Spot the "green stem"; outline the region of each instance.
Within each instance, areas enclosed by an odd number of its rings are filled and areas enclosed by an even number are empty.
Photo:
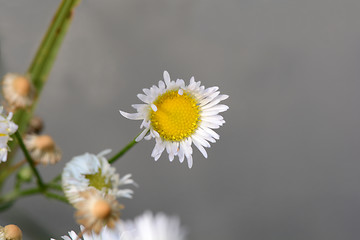
[[[45,185],[40,175],[35,166],[35,162],[34,162],[26,148],[25,144],[23,142],[19,132],[17,131],[15,134],[15,136],[19,144],[19,145],[23,152],[25,156],[25,157],[29,164],[37,179],[38,187],[39,185],[40,189],[45,189],[46,186]]]
[[[107,161],[111,164],[113,163],[120,158],[128,151],[138,142],[134,140],[137,138],[135,138],[130,142],[122,149],[116,154],[111,158]]]
[[[59,191],[63,191],[62,187],[61,186],[61,185],[51,182],[47,184],[48,188]]]
[[[36,98],[33,104],[30,108],[17,111],[14,115],[13,121],[19,126],[18,130],[21,135],[25,133],[29,122],[35,109],[42,90],[46,82],[57,55],[66,33],[73,17],[73,9],[79,4],[80,0],[62,0],[62,1],[44,37],[26,74],[30,78],[36,89]],[[16,152],[17,146],[16,142],[10,142],[9,145],[11,151],[8,156],[8,160],[0,165],[0,191],[4,182],[8,175],[7,173],[7,168],[11,163]]]
[[[46,81],[60,46],[63,39],[71,22],[73,14],[72,12],[73,10],[79,2],[78,0],[63,0],[60,5],[52,21],[50,26],[47,31],[41,44],[27,72],[30,76],[37,90],[40,92]]]
[[[61,201],[67,204],[69,204],[69,203],[66,197],[53,193],[49,192],[45,192],[45,196],[51,198]]]
[[[60,174],[56,176],[51,182],[55,183],[61,180],[61,174]]]
[[[13,190],[13,191],[7,194],[2,197],[1,196],[0,202],[3,203],[15,201],[17,198],[31,195],[39,193],[42,191],[40,188],[36,187],[37,188],[33,188],[21,191],[17,190]]]
[[[69,203],[65,196],[59,195],[55,193],[50,192],[46,190],[48,188],[53,188],[54,190],[54,186],[48,186],[47,185],[45,189],[45,190],[39,187],[23,190],[15,189],[11,192],[1,197],[0,198],[0,211],[6,210],[8,208],[12,206],[12,205],[18,198],[37,194],[41,193],[45,195],[46,197],[58,200],[65,203],[69,204]]]

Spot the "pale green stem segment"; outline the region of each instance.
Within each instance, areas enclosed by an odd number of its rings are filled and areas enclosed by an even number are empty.
[[[34,188],[27,189],[25,190],[15,189],[9,193],[5,195],[0,197],[0,212],[5,210],[13,205],[19,198],[33,195],[38,194],[44,194],[46,197],[61,201],[67,204],[69,204],[69,203],[65,196],[56,194],[56,193],[49,192],[49,189],[58,190],[57,187],[50,185],[45,185],[45,190],[38,187]]]
[[[30,78],[36,89],[36,98],[33,105],[28,109],[22,110],[18,110],[14,115],[13,121],[19,126],[18,130],[20,135],[23,135],[26,131],[29,122],[35,109],[42,90],[46,82],[59,50],[73,17],[73,9],[79,4],[81,0],[62,0],[58,9],[55,14],[53,19],[44,37],[26,74]],[[17,146],[16,141],[9,142],[10,151],[7,162],[0,164],[0,190],[8,174],[6,171],[7,167],[11,164],[12,159],[15,154]]]
[[[122,149],[116,154],[111,158],[107,161],[111,164],[113,163],[120,158],[128,151],[138,142],[135,139],[141,134],[138,134],[137,137],[136,137],[131,141]]]

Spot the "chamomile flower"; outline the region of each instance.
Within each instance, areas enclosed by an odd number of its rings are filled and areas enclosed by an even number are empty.
[[[204,147],[211,147],[209,142],[213,143],[219,139],[219,135],[212,129],[217,129],[225,123],[224,119],[219,113],[227,110],[229,106],[218,103],[228,98],[228,95],[221,95],[216,86],[208,88],[201,86],[201,82],[196,82],[192,76],[189,85],[185,85],[184,80],[180,79],[173,81],[170,78],[169,74],[166,70],[163,75],[165,81],[159,81],[158,86],[153,86],[149,89],[143,89],[144,94],[138,94],[137,97],[146,104],[135,104],[131,106],[137,110],[137,113],[119,112],[126,118],[134,120],[143,120],[140,127],[144,129],[135,141],[140,141],[143,137],[147,140],[154,138],[156,143],[151,155],[157,161],[165,149],[169,155],[169,160],[173,162],[174,156],[178,156],[180,163],[186,158],[190,169],[193,165],[192,152],[192,143],[196,146],[206,159],[207,153]]]
[[[12,140],[13,139],[9,136],[12,134],[16,132],[18,128],[18,127],[15,123],[11,121],[13,114],[12,115],[11,111],[7,117],[2,114],[3,108],[1,105],[0,110],[0,163],[6,161],[9,148],[7,145],[8,141]]]
[[[34,87],[32,86],[31,82],[28,77],[22,75],[11,73],[9,73],[4,76],[2,84],[3,84],[3,89],[2,87],[4,97],[7,102],[11,108],[11,109],[16,110],[16,109],[29,107],[33,102],[35,95]]]
[[[137,185],[131,178],[131,174],[126,175],[120,179],[118,174],[116,173],[116,169],[110,165],[104,156],[111,151],[109,150],[105,150],[97,155],[86,153],[82,155],[74,157],[71,161],[66,164],[62,174],[62,185],[64,192],[70,203],[74,204],[79,198],[79,192],[83,191],[90,187],[93,187],[102,192],[113,195],[117,197],[122,197],[131,198],[133,191],[129,189],[120,189],[121,186],[129,184]]]
[[[85,232],[83,236],[83,240],[185,240],[186,232],[182,226],[181,226],[179,218],[174,216],[168,216],[163,213],[158,213],[154,215],[149,211],[135,218],[135,220],[117,221],[113,230],[106,226],[97,234],[94,232]],[[70,231],[68,236],[61,237],[65,240],[76,240],[81,239],[74,231]],[[84,231],[85,227],[81,226],[81,231]]]

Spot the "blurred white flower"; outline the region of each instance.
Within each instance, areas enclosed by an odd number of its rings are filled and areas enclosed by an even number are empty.
[[[185,240],[186,232],[182,226],[180,225],[180,221],[178,217],[170,217],[162,213],[158,213],[154,215],[150,212],[145,212],[143,215],[136,217],[134,221],[129,220],[124,222],[125,221],[117,221],[113,230],[106,227],[103,228],[99,235],[93,232],[90,233],[86,232],[83,237],[84,240]],[[61,237],[65,240],[78,240],[78,235],[74,231],[70,231],[68,236]],[[81,226],[82,232],[85,228]]]
[[[0,110],[0,163],[6,161],[8,152],[9,149],[7,145],[8,141],[12,140],[13,139],[9,136],[12,134],[16,132],[18,128],[18,127],[15,123],[11,121],[13,114],[12,115],[11,111],[7,117],[2,114],[3,110],[3,108],[1,105]]]
[[[106,150],[96,155],[88,153],[75,157],[65,165],[62,175],[62,185],[64,192],[70,203],[74,204],[79,199],[79,192],[86,190],[89,187],[93,187],[107,194],[113,195],[117,197],[122,197],[131,198],[133,191],[130,189],[120,189],[121,186],[130,184],[137,185],[131,178],[131,174],[126,175],[120,179],[118,174],[116,173],[116,169],[110,165],[104,155],[110,152],[110,150]]]
[[[227,110],[229,106],[218,103],[228,98],[228,95],[219,95],[218,87],[205,88],[200,81],[196,82],[193,76],[190,80],[190,84],[186,86],[184,80],[178,78],[176,82],[171,80],[169,74],[165,70],[164,75],[164,81],[159,81],[158,86],[153,86],[149,89],[143,89],[144,94],[137,94],[138,98],[146,104],[133,104],[132,106],[138,113],[119,112],[126,118],[134,120],[143,120],[140,128],[144,128],[141,134],[137,137],[136,141],[140,141],[143,138],[148,139],[155,138],[156,144],[151,155],[157,161],[165,149],[169,155],[169,160],[173,162],[174,156],[178,156],[181,163],[186,156],[189,168],[193,166],[192,151],[192,143],[196,146],[206,159],[207,153],[204,147],[210,147],[210,142],[214,143],[219,139],[219,135],[213,130],[219,128],[225,122],[219,113]]]

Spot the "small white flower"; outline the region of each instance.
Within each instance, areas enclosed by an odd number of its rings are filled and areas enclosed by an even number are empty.
[[[15,123],[11,121],[13,114],[12,115],[11,111],[7,117],[2,114],[3,108],[1,105],[0,110],[0,163],[6,161],[8,152],[9,149],[7,145],[8,141],[12,140],[13,139],[9,136],[12,134],[16,132],[18,128],[18,127]]]
[[[70,203],[73,204],[79,200],[79,192],[83,191],[90,187],[93,187],[107,194],[113,195],[117,197],[122,197],[131,198],[133,191],[130,189],[120,189],[121,186],[129,184],[137,185],[131,178],[131,174],[126,175],[120,179],[118,174],[116,173],[116,169],[110,165],[104,155],[110,152],[110,150],[106,150],[96,155],[88,153],[75,157],[65,165],[62,175],[62,185],[64,192]]]
[[[158,213],[154,215],[150,212],[145,212],[143,215],[139,216],[133,221],[129,220],[124,222],[125,221],[117,221],[113,230],[105,226],[99,234],[85,232],[83,239],[86,240],[185,240],[186,232],[180,224],[179,218],[175,217],[170,217],[162,213]],[[78,240],[78,235],[74,231],[70,231],[68,236],[61,237],[65,240]],[[82,232],[85,228],[81,226]]]
[[[30,107],[33,102],[35,95],[34,87],[32,86],[31,82],[28,77],[21,75],[13,73],[9,73],[4,76],[2,84],[4,85],[2,89],[4,97],[8,104],[11,109],[16,110],[16,109]]]
[[[173,162],[174,156],[178,156],[181,163],[186,156],[189,168],[193,166],[192,152],[192,143],[196,146],[206,159],[207,153],[204,147],[211,147],[209,142],[213,143],[219,139],[219,135],[212,129],[217,129],[225,123],[224,119],[219,113],[227,110],[229,106],[218,103],[228,98],[228,95],[221,95],[217,87],[206,88],[202,86],[200,81],[196,82],[193,76],[190,80],[190,84],[186,86],[184,80],[180,79],[173,81],[170,78],[169,73],[164,71],[164,81],[159,81],[158,86],[153,86],[149,89],[143,89],[144,94],[137,94],[138,98],[146,104],[133,104],[132,106],[138,113],[119,112],[126,118],[134,120],[142,120],[141,128],[145,128],[135,141],[140,141],[143,137],[147,140],[154,138],[156,143],[151,155],[157,161],[165,149],[169,155],[169,160]]]

